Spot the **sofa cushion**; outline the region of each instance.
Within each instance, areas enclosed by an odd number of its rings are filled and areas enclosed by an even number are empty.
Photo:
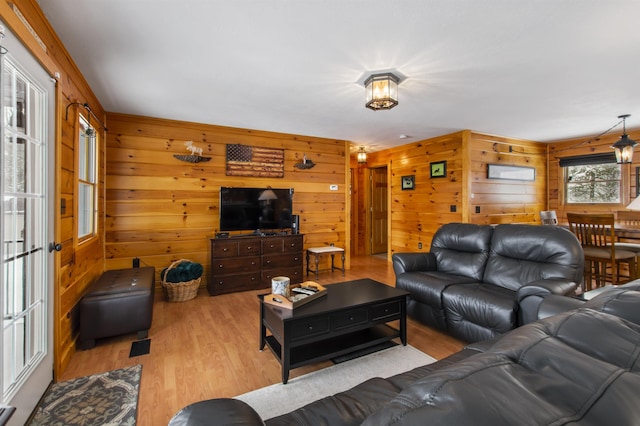
[[[434,254],[437,260],[437,270],[440,272],[469,277],[476,281],[482,280],[486,263],[488,258],[493,228],[489,226],[464,223],[450,223],[440,227],[433,237],[430,252]]]
[[[448,287],[442,294],[443,304],[445,308],[445,315],[448,332],[454,336],[469,341],[479,341],[489,339],[515,328],[517,323],[517,302],[512,291],[496,285],[477,283],[475,284],[463,284]]]
[[[493,232],[490,251],[482,282],[498,285],[515,291],[520,287],[530,282],[550,278],[565,278],[576,283],[580,283],[582,279],[584,258],[581,245],[572,233],[562,228],[551,226],[507,224],[497,226]]]
[[[366,417],[389,402],[401,390],[383,378],[372,378],[344,392],[323,398],[291,412],[265,421],[267,426],[284,425],[312,425],[316,426],[347,425],[360,425]]]
[[[563,424],[577,422],[587,424],[635,424],[640,416],[636,390],[640,388],[640,327],[615,316],[583,308],[523,326],[498,340],[487,352],[474,355],[465,360],[426,376],[404,390],[391,402],[366,419],[364,425],[411,424],[489,424],[493,425],[532,424]]]

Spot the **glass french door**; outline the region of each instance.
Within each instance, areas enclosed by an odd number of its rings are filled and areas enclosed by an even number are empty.
[[[10,423],[19,425],[26,420],[53,378],[52,293],[52,258],[46,250],[52,234],[51,210],[53,173],[52,155],[53,149],[51,99],[54,95],[50,80],[39,65],[34,69],[33,58],[25,57],[18,43],[11,43],[7,53],[0,57],[0,90],[2,102],[0,117],[0,146],[2,151],[0,182],[1,201],[0,212],[2,243],[0,247],[0,301],[3,321],[2,336],[2,368],[0,377],[2,385],[2,403],[18,408]]]

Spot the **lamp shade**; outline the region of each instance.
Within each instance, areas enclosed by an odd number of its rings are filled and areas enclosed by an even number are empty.
[[[629,210],[636,210],[636,211],[640,210],[640,197],[636,197],[626,208]]]
[[[388,110],[398,105],[398,88],[399,78],[391,73],[384,73],[382,74],[374,74],[367,78],[364,83],[366,94],[366,107],[375,111],[378,110]]]
[[[270,200],[274,200],[278,198],[272,189],[268,188],[261,193],[258,199],[260,201]]]

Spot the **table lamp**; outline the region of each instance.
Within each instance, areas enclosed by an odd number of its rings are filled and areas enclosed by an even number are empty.
[[[626,206],[626,209],[630,210],[634,210],[639,211],[640,209],[640,196],[638,197],[636,197],[630,204]]]

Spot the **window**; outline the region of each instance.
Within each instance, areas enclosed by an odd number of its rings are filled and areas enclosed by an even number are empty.
[[[560,165],[564,168],[565,186],[565,203],[569,204],[586,203],[601,203],[616,204],[621,203],[621,165],[615,162],[615,157],[613,153],[566,158],[561,160]]]
[[[78,207],[78,239],[83,240],[96,234],[96,196],[97,190],[96,186],[97,144],[97,138],[95,130],[84,117],[80,116],[79,140],[78,153],[78,195],[77,199]]]

